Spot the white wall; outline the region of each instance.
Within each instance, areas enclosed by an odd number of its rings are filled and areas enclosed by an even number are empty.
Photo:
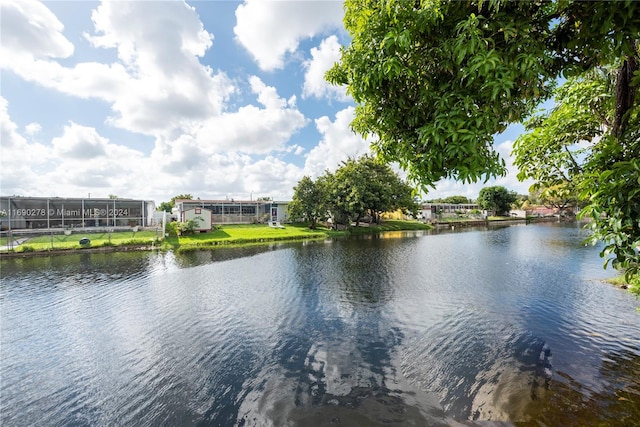
[[[212,229],[212,214],[210,210],[202,208],[194,208],[186,210],[183,215],[182,221],[184,222],[200,217],[200,223],[196,230],[204,231],[208,231]]]

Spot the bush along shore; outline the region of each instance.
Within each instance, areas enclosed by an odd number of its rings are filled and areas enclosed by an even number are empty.
[[[25,236],[8,243],[4,237],[0,245],[0,257],[42,256],[78,252],[88,253],[145,250],[174,251],[180,252],[224,247],[268,244],[276,242],[322,239],[364,234],[374,234],[389,231],[427,230],[434,227],[417,221],[387,220],[377,224],[359,224],[359,226],[339,231],[320,226],[312,230],[305,224],[286,224],[282,229],[261,224],[239,225],[226,225],[220,226],[209,232],[187,234],[178,236],[173,233],[163,239],[157,230],[143,230],[139,231],[90,233],[78,232],[71,234],[43,234],[31,237]]]
[[[607,280],[608,283],[612,284],[621,289],[626,290],[634,294],[638,298],[640,298],[640,281],[636,280],[631,282],[627,281],[626,277],[623,275],[621,275]],[[640,312],[640,307],[638,309]]]

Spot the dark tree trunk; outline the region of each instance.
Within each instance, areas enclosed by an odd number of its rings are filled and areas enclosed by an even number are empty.
[[[634,72],[638,70],[638,59],[634,54],[625,60],[619,70],[616,85],[616,99],[615,116],[613,126],[613,133],[617,138],[624,133],[628,119],[627,113],[632,107],[635,99],[636,87],[632,87],[631,84],[633,78]]]
[[[362,216],[361,212],[360,214],[359,212],[358,215],[355,220],[355,227],[358,227],[358,225]]]

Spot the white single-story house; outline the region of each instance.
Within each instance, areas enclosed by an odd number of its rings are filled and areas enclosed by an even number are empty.
[[[459,204],[443,203],[424,203],[421,207],[420,216],[423,221],[431,221],[437,219],[438,215],[447,216],[454,216],[458,213],[468,214],[473,211],[480,211],[479,205],[474,203]],[[482,213],[486,215],[486,211]]]
[[[285,201],[253,200],[205,200],[179,199],[175,202],[174,211],[181,220],[184,221],[183,213],[195,208],[206,209],[210,211],[212,216],[212,226],[219,224],[244,224],[277,222],[284,223],[288,221],[288,206],[289,202]]]

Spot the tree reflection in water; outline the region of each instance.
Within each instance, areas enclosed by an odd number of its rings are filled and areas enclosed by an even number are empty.
[[[376,244],[364,253],[358,244],[345,242],[337,248],[332,268],[323,268],[322,259],[309,258],[304,247],[296,248],[295,283],[299,291],[297,311],[282,321],[279,327],[283,332],[257,377],[244,384],[245,390],[251,390],[244,399],[238,413],[238,424],[246,426],[272,425],[311,426],[338,425],[361,426],[449,426],[436,396],[411,386],[396,368],[399,364],[397,350],[404,338],[401,331],[384,320],[380,313],[393,294],[385,269],[368,269],[372,260],[380,261],[385,255]]]

